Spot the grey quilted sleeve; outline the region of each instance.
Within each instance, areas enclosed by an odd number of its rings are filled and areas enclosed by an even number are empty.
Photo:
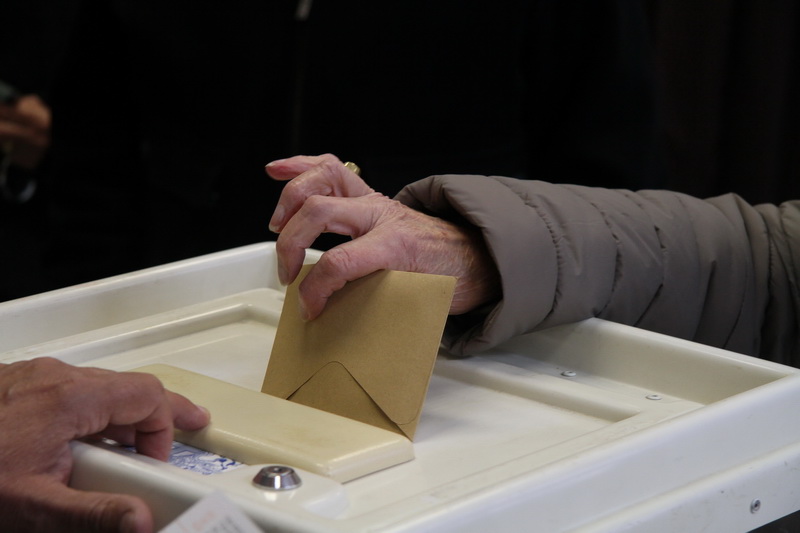
[[[705,201],[670,191],[631,191],[591,188],[498,177],[449,175],[435,176],[410,185],[396,198],[416,209],[479,227],[502,277],[503,298],[494,305],[468,315],[450,318],[445,339],[451,352],[465,354],[479,352],[521,334],[594,316],[728,349],[791,363],[797,352],[797,235],[800,225],[798,204],[752,207],[733,194]]]

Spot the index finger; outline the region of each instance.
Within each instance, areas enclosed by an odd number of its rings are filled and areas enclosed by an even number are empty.
[[[138,453],[165,460],[169,457],[173,438],[174,428],[190,431],[202,428],[209,423],[209,414],[207,410],[198,407],[185,397],[164,389],[164,399],[150,417],[134,424],[134,443]]]
[[[92,408],[83,413],[88,419],[88,426],[80,429],[79,437],[100,432],[107,434],[127,427],[138,452],[159,459],[167,459],[171,446],[174,426],[189,430],[201,428],[208,423],[208,413],[185,398],[166,390],[158,379],[149,374],[133,372],[129,373],[109,373],[105,375],[99,375],[98,384],[92,387],[92,403],[84,402],[83,405],[93,405],[95,412],[93,417]]]

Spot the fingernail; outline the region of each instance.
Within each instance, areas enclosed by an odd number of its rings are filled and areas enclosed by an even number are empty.
[[[309,315],[305,304],[302,300],[299,300],[299,307],[300,317],[303,321],[307,322],[309,319]]]
[[[278,233],[282,223],[285,214],[285,210],[282,205],[278,205],[275,210],[269,224],[269,229],[273,232]]]
[[[285,161],[285,159],[277,159],[279,160],[274,160],[270,162],[265,166],[267,167],[271,167],[277,164],[279,164]]]

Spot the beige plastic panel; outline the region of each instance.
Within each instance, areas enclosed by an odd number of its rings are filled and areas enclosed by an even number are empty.
[[[168,389],[183,395],[210,411],[212,423],[198,432],[176,432],[174,440],[248,464],[282,464],[320,474],[341,482],[345,482],[414,459],[413,444],[401,435],[356,421],[238,386],[200,374],[169,365],[157,364],[138,368],[133,371],[150,373],[158,377]]]

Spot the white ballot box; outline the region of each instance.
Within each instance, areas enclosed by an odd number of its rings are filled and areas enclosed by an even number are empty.
[[[488,353],[463,359],[439,354],[412,446],[414,459],[343,482],[293,465],[240,464],[199,451],[179,449],[170,465],[109,444],[74,443],[76,465],[71,484],[78,488],[123,492],[142,496],[152,508],[159,527],[163,527],[200,498],[220,491],[264,530],[338,532],[394,531],[659,532],[745,532],[800,509],[800,370],[599,320],[591,320],[513,339]],[[277,280],[273,245],[266,242],[0,304],[0,361],[5,363],[47,355],[75,364],[123,371],[162,362],[259,392],[285,295]],[[268,489],[253,482],[263,468],[291,468],[301,483],[285,490]],[[270,427],[269,411],[253,418],[252,425]],[[197,461],[213,465],[201,473]]]

